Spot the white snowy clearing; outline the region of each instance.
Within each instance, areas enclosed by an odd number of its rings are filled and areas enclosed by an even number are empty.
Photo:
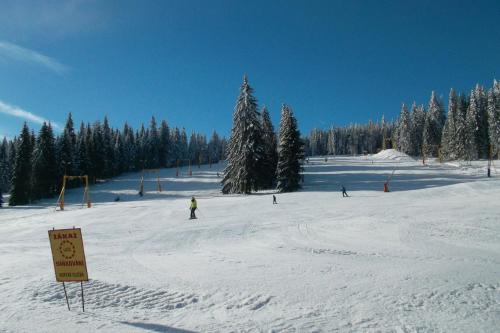
[[[466,166],[430,161],[430,166],[386,152],[379,156],[312,158],[305,166],[305,184],[300,192],[277,195],[278,204],[273,206],[270,192],[244,196],[224,196],[220,194],[218,174],[223,166],[195,168],[191,178],[185,173],[176,179],[174,168],[161,171],[163,192],[156,194],[154,174],[147,180],[144,198],[137,196],[140,174],[128,174],[91,188],[92,209],[79,208],[83,189],[68,190],[66,211],[54,211],[54,199],[35,206],[0,209],[0,332],[361,332],[500,332],[500,174],[494,169],[491,178],[486,178],[485,160]],[[81,311],[80,283],[66,283],[72,311],[67,311],[62,284],[56,283],[47,230],[72,227],[82,227],[90,281],[85,284],[85,313]],[[188,220],[189,199],[194,194],[198,200],[198,220]],[[383,182],[395,171],[389,186],[391,192],[383,193]],[[350,197],[342,198],[340,184],[345,185]],[[121,202],[112,201],[119,194]]]

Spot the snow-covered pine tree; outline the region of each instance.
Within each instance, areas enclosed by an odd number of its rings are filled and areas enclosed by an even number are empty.
[[[277,140],[273,125],[268,111],[264,105],[261,112],[262,120],[262,136],[264,148],[263,155],[260,165],[261,169],[262,188],[269,189],[274,187],[276,183],[276,172],[278,156],[277,151]]]
[[[83,122],[80,124],[80,128],[76,136],[75,154],[74,160],[75,164],[74,167],[74,171],[76,175],[83,175],[87,174],[88,167],[88,163],[87,152],[85,141],[85,126]]]
[[[216,131],[214,130],[212,134],[211,138],[208,144],[208,146],[209,162],[214,163],[218,163],[220,159],[221,155],[220,148],[221,150],[221,141]]]
[[[327,154],[330,155],[336,155],[336,149],[335,130],[333,126],[333,124],[328,131],[327,134]]]
[[[160,167],[159,160],[160,150],[160,139],[157,126],[155,117],[153,116],[151,119],[148,133],[149,133],[148,137],[146,141],[146,157],[145,168],[152,169]]]
[[[473,93],[477,110],[477,116],[478,130],[476,134],[478,153],[478,158],[488,158],[490,142],[489,141],[488,126],[487,103],[487,99],[486,94],[483,87],[482,88],[478,83],[475,88]],[[472,99],[472,93],[471,96]]]
[[[439,147],[441,143],[441,139],[444,125],[446,118],[442,104],[438,99],[434,91],[432,91],[427,113],[425,119],[423,134],[423,149],[426,156],[432,156],[437,157],[439,153]]]
[[[254,190],[258,190],[260,177],[258,173],[260,169],[258,164],[261,159],[263,154],[262,131],[260,121],[260,116],[257,110],[257,103],[256,99],[253,95],[253,90],[248,83],[247,77],[244,76],[239,95],[237,100],[233,117],[233,123],[230,140],[228,146],[228,163],[224,171],[224,176],[222,182],[222,191],[224,194],[233,193],[243,193],[247,194]]]
[[[176,166],[179,159],[181,159],[180,154],[181,156],[181,147],[180,149],[181,143],[181,137],[179,129],[176,126],[171,133],[170,141],[171,143],[171,154],[170,158],[171,162],[174,166]]]
[[[472,89],[470,97],[470,102],[466,112],[466,116],[465,121],[466,125],[464,145],[464,150],[465,154],[464,158],[469,161],[474,160],[478,158],[478,143],[479,135],[480,131],[478,122],[479,118],[480,101],[476,97],[475,91]]]
[[[382,138],[381,149],[383,150],[388,149],[387,138],[388,138],[386,124],[385,117],[383,113],[381,120],[381,134]]]
[[[17,137],[13,137],[15,138],[9,142],[8,156],[9,160],[9,177],[8,175],[9,181],[9,191],[11,191],[12,187],[12,180],[14,176],[14,168],[17,151],[17,147],[19,142],[19,140]]]
[[[404,103],[402,105],[401,112],[399,120],[398,133],[398,149],[403,152],[409,155],[413,155],[414,145],[412,134],[413,132],[410,114]]]
[[[9,155],[8,148],[9,144],[6,137],[4,137],[0,146],[0,189],[5,192],[9,191],[10,187],[10,174]]]
[[[141,170],[145,168],[145,165],[147,153],[147,146],[148,134],[144,126],[144,124],[141,124],[141,128],[140,129],[136,134],[136,146],[137,150],[136,157],[136,170]]]
[[[169,161],[170,155],[169,151],[170,149],[170,131],[167,122],[163,119],[160,126],[159,135],[159,163],[160,167],[168,167],[169,165]]]
[[[226,160],[228,155],[228,141],[224,136],[221,140],[220,147],[220,160]]]
[[[188,149],[188,157],[191,162],[192,165],[198,164],[199,158],[198,154],[198,150],[197,143],[198,145],[196,134],[192,132],[189,140]]]
[[[206,136],[201,134],[197,134],[197,143],[198,153],[197,151],[198,157],[198,163],[200,164],[204,164],[208,163],[208,145],[207,143]]]
[[[296,120],[291,109],[287,106],[283,104],[281,112],[281,117],[279,135],[278,155],[277,176],[277,189],[281,192],[289,192],[294,191],[300,188],[301,172],[301,161],[303,158],[303,145],[298,128]]]
[[[102,127],[100,122],[95,122],[92,126],[92,136],[90,144],[91,148],[91,153],[90,157],[92,168],[92,175],[96,178],[104,178],[105,158],[105,153],[103,133]]]
[[[487,108],[489,123],[489,136],[492,147],[492,157],[495,156],[498,158],[500,151],[500,82],[495,80],[492,88],[488,91],[487,104]]]
[[[113,154],[114,150],[114,142],[113,138],[114,138],[112,131],[109,125],[108,117],[105,115],[102,127],[102,134],[104,158],[104,169],[101,175],[105,178],[110,178],[113,174],[114,158]]]
[[[454,89],[451,89],[449,95],[448,110],[448,114],[445,121],[442,133],[441,144],[443,157],[448,160],[456,158],[455,155],[455,139],[456,133],[455,124],[457,117],[457,97]]]
[[[393,148],[394,149],[400,149],[398,148],[399,136],[399,130],[400,118],[398,118],[394,123],[394,132],[393,130],[390,136],[391,145]]]
[[[13,175],[12,180],[11,195],[9,199],[9,205],[13,206],[26,204],[30,202],[31,176],[32,169],[31,166],[32,144],[32,139],[27,124],[25,122],[17,144],[15,160],[13,168]]]
[[[122,140],[123,144],[124,158],[125,170],[130,171],[135,170],[136,148],[135,138],[133,129],[125,122],[124,128],[122,134],[123,139]]]
[[[73,114],[69,113],[64,129],[63,133],[61,134],[56,142],[57,144],[56,151],[58,156],[57,159],[59,167],[58,178],[62,178],[63,174],[72,175],[75,162],[75,155],[74,155],[76,143],[76,137],[74,129],[74,124],[72,119],[72,115]],[[72,187],[74,182],[68,182],[68,187]]]
[[[182,128],[182,130],[180,136],[180,144],[179,148],[180,158],[184,160],[189,159],[188,150],[188,141],[187,134],[185,128]]]
[[[85,147],[86,163],[87,165],[85,174],[89,176],[89,181],[94,180],[95,180],[95,169],[94,162],[93,158],[94,158],[93,136],[92,129],[90,123],[85,124],[85,132],[84,137]]]
[[[467,96],[465,94],[461,93],[458,98],[457,103],[457,116],[455,119],[455,149],[454,147],[455,158],[460,159],[467,159],[466,148],[465,149],[467,127],[466,122],[466,117],[468,105],[469,104]]]
[[[417,107],[415,101],[412,106],[411,120],[412,126],[412,141],[414,146],[413,153],[414,156],[419,156],[422,154],[423,138],[423,133],[425,122],[426,114],[423,105]]]
[[[44,122],[41,128],[33,150],[32,159],[32,188],[31,195],[33,200],[38,200],[44,197],[50,196],[57,192],[57,183],[58,185],[56,162],[55,141],[51,126]]]

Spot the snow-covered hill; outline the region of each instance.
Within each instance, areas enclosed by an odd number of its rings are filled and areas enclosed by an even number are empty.
[[[426,166],[412,159],[362,157],[312,158],[305,166],[305,184],[301,192],[277,195],[278,205],[273,205],[270,193],[222,196],[219,189],[221,166],[195,168],[191,178],[184,169],[181,177],[175,178],[175,170],[161,170],[163,192],[156,194],[154,175],[147,175],[144,198],[138,196],[140,174],[128,174],[92,188],[93,209],[80,208],[82,189],[68,190],[65,212],[55,211],[55,200],[28,207],[1,208],[0,216],[0,332],[225,332],[240,331],[295,332],[499,332],[500,315],[500,175],[487,179],[482,161],[468,167],[432,162]],[[62,285],[55,281],[47,229],[82,227],[90,281],[84,284],[86,312],[81,312],[79,283],[67,283],[72,311],[67,311]],[[189,197],[198,197],[198,220],[188,220]],[[394,171],[389,193],[383,193],[383,183]],[[346,185],[350,198],[341,198],[340,184]]]

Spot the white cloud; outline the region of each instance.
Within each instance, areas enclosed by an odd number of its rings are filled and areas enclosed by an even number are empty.
[[[4,41],[0,41],[0,56],[5,58],[23,62],[35,64],[43,66],[59,74],[63,74],[69,70],[69,67],[66,66],[54,59],[32,50]]]
[[[48,122],[50,121],[44,118],[22,109],[16,106],[8,104],[0,100],[0,113],[1,113],[16,117],[39,124],[43,124],[43,122]],[[57,122],[51,122],[52,127],[60,131],[61,127]]]

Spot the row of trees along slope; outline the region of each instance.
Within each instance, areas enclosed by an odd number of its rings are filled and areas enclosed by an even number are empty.
[[[233,116],[233,125],[227,148],[227,164],[222,182],[222,190],[223,194],[238,193],[246,194],[263,189],[277,188],[281,192],[287,192],[297,190],[300,186],[301,161],[303,157],[303,143],[301,139],[296,120],[291,109],[286,105],[282,106],[278,143],[268,111],[264,106],[261,113],[258,112],[257,100],[253,95],[253,90],[249,84],[246,75],[243,80]]]
[[[106,117],[103,123],[97,122],[92,125],[81,124],[79,131],[74,130],[72,117],[70,113],[61,134],[56,137],[50,123],[43,123],[37,137],[24,123],[20,136],[10,141],[4,138],[0,146],[0,191],[11,191],[9,202],[11,206],[26,204],[45,197],[50,197],[56,194],[60,188],[63,175],[88,175],[91,180],[110,178],[129,171],[176,166],[178,159],[183,164],[198,164],[215,163],[224,158],[226,140],[222,138],[214,131],[208,143],[204,135],[193,133],[189,140],[184,129],[180,130],[176,127],[171,130],[165,120],[158,126],[153,116],[148,129],[143,126],[136,132],[126,123],[122,131],[111,128]],[[69,187],[80,186],[79,182],[68,183]]]
[[[451,160],[472,160],[498,157],[500,150],[500,83],[495,80],[492,87],[486,92],[478,83],[475,88],[471,90],[469,95],[462,93],[457,95],[454,89],[450,90],[448,101],[448,112],[446,117],[444,110],[443,103],[432,93],[427,112],[423,106],[418,107],[413,103],[411,114],[404,104],[393,134],[393,141],[398,150],[413,156],[423,155],[428,156],[437,156],[441,154],[442,159]]]
[[[433,91],[427,109],[422,105],[418,106],[414,102],[410,111],[403,103],[399,117],[395,122],[386,122],[383,116],[381,121],[375,123],[371,121],[366,124],[354,124],[344,127],[332,127],[327,130],[313,129],[305,139],[305,151],[307,155],[333,155],[375,153],[382,149],[393,148],[412,156],[440,156],[444,159],[451,160],[455,159],[470,160],[489,157],[498,159],[500,151],[500,83],[495,80],[492,87],[487,91],[482,87],[478,85],[467,95],[462,93],[457,95],[455,91],[451,89],[448,100],[448,111],[446,116],[444,104]]]

